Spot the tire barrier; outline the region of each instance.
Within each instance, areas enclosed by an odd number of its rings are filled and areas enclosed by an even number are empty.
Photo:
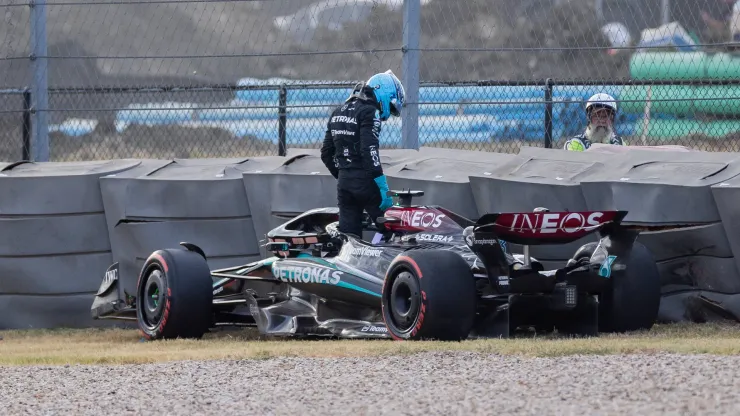
[[[113,325],[110,321],[93,321],[88,311],[108,265],[119,261],[123,289],[133,294],[139,270],[151,252],[160,248],[177,248],[183,240],[202,246],[212,268],[248,262],[267,255],[260,242],[269,230],[308,209],[336,205],[336,182],[323,165],[316,149],[290,149],[287,156],[223,159],[126,160],[62,163],[17,163],[0,166],[0,235],[7,236],[0,244],[0,329],[21,328],[82,327]],[[659,319],[664,322],[702,321],[719,316],[740,319],[740,250],[740,153],[710,153],[677,148],[596,146],[585,152],[523,147],[518,154],[489,153],[423,147],[419,150],[381,150],[381,158],[391,189],[420,189],[426,193],[414,203],[440,205],[473,220],[488,212],[531,211],[539,206],[558,211],[628,210],[625,222],[659,228],[643,232],[638,239],[651,250],[661,273],[663,296]],[[531,246],[531,253],[548,267],[562,267],[580,245],[597,239],[592,236],[567,245]],[[509,244],[510,251],[521,254],[523,247]]]
[[[553,211],[587,211],[588,207],[579,185],[579,180],[604,168],[613,158],[603,154],[567,152],[563,151],[539,152],[551,149],[524,148],[507,162],[482,175],[471,175],[469,181],[476,203],[478,213],[502,211],[517,212],[526,206],[528,212],[537,207],[545,207]],[[598,240],[597,236],[591,235],[569,244],[550,246],[532,246],[530,253],[536,258],[550,265],[554,262],[567,261],[574,252],[583,244]],[[512,244],[512,250],[521,252],[522,248]]]
[[[74,326],[83,323],[87,326],[102,325],[89,319],[89,306],[100,283],[100,269],[105,270],[112,260],[111,247],[105,225],[106,219],[99,184],[100,177],[125,171],[135,166],[137,161],[116,160],[110,161],[55,163],[23,163],[9,164],[0,170],[0,242],[0,328]]]
[[[396,189],[419,189],[424,190],[425,195],[415,199],[415,204],[439,204],[439,201],[446,201],[441,205],[467,218],[475,218],[479,216],[472,190],[469,183],[469,175],[484,174],[493,167],[504,163],[515,155],[500,153],[486,153],[470,151],[455,151],[454,155],[442,149],[430,149],[428,156],[421,156],[407,163],[399,163],[390,168],[385,170],[389,182]]]
[[[264,237],[267,232],[299,214],[313,208],[327,206],[335,206],[337,198],[336,181],[324,166],[318,150],[300,150],[291,150],[281,162],[270,169],[245,173],[243,177],[244,186],[255,220],[255,230],[258,236]],[[409,150],[388,150],[381,153],[381,163],[386,170],[398,163],[402,163],[418,152]],[[261,247],[261,255],[266,257],[267,251]]]
[[[177,159],[170,161],[145,161],[136,167],[116,175],[110,175],[101,179],[100,184],[106,212],[107,226],[113,252],[113,261],[119,263],[122,285],[129,293],[134,293],[136,288],[136,276],[151,252],[163,247],[177,247],[181,241],[197,242],[206,253],[210,267],[224,267],[239,261],[257,259],[260,253],[250,207],[241,176],[252,170],[268,169],[281,161],[276,158],[237,159]]]

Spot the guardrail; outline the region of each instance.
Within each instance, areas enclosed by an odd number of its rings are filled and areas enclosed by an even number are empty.
[[[156,248],[178,247],[180,241],[194,242],[205,250],[212,268],[238,264],[266,256],[259,243],[267,231],[306,209],[336,205],[336,181],[326,172],[316,150],[288,149],[286,156],[221,159],[129,159],[85,162],[61,162],[0,164],[0,195],[12,196],[0,199],[0,235],[9,236],[0,243],[0,329],[112,325],[110,321],[91,321],[90,306],[108,265],[119,261],[123,288],[132,293],[142,261]],[[646,232],[638,238],[653,252],[661,272],[663,291],[660,319],[665,321],[702,320],[720,312],[740,319],[740,210],[740,153],[715,153],[695,151],[599,146],[582,153],[524,147],[518,154],[489,153],[433,148],[382,150],[382,159],[391,188],[423,189],[426,194],[414,203],[441,205],[472,219],[491,211],[528,211],[540,205],[555,210],[583,211],[616,209],[630,211],[624,221],[654,225],[695,224],[692,228]],[[585,240],[562,246],[533,246],[530,252],[548,266],[561,266]],[[521,252],[521,247],[510,245],[513,252]]]

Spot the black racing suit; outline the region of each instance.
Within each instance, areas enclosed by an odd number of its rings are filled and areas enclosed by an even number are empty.
[[[337,180],[337,190],[339,213],[339,232],[353,234],[362,238],[363,208],[374,221],[384,213],[380,208],[382,200],[381,193],[374,179],[383,174],[379,153],[379,136],[381,129],[381,121],[379,117],[379,106],[374,98],[371,90],[364,90],[366,99],[354,97],[333,111],[328,121],[325,136],[321,150],[321,159],[330,172]],[[376,223],[379,229],[384,230],[384,226]]]

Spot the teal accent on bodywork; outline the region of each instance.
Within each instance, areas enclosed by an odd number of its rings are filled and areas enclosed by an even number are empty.
[[[248,270],[252,269],[256,270],[260,267],[271,267],[274,261],[278,259],[277,257],[271,257],[255,262],[251,263],[248,266],[238,270],[234,273],[238,274],[242,274],[246,272]],[[256,268],[253,266],[256,264],[260,265]]]
[[[297,258],[314,260],[313,261],[319,264],[333,269],[337,269],[337,265],[333,263],[327,261],[321,258],[313,256],[309,254],[305,253],[300,254],[295,257]]]
[[[336,264],[329,262],[324,259],[317,257],[311,255],[307,253],[300,253],[295,257],[302,259],[309,259],[323,266],[342,271],[354,275],[355,273],[351,271],[345,270]],[[372,295],[372,296],[381,297],[381,294],[377,293],[361,287],[346,282],[340,281],[337,286],[356,291]]]
[[[604,261],[601,265],[600,269],[599,270],[599,275],[606,278],[610,278],[612,266],[617,257],[618,256],[610,255]]]
[[[350,284],[345,282],[340,282],[336,285],[338,286],[356,291],[366,293],[377,297],[381,297],[381,294],[373,292],[355,285]]]

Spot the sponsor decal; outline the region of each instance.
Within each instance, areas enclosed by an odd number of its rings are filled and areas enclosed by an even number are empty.
[[[373,123],[373,127],[372,131],[375,138],[378,140],[381,129],[381,125],[380,114],[378,110],[376,110],[375,113]]]
[[[537,234],[537,233],[544,234],[560,232],[569,233],[574,233],[580,230],[584,227],[596,226],[601,224],[600,219],[605,214],[601,212],[596,212],[590,213],[587,217],[580,213],[576,212],[570,213],[520,213],[512,215],[513,219],[509,229],[511,231],[526,231]]]
[[[422,241],[445,242],[449,242],[453,241],[454,237],[452,236],[439,235],[427,234],[420,234],[416,236],[417,241]]]
[[[472,234],[468,234],[464,236],[465,241],[468,246],[472,246],[474,243],[474,238]]]
[[[283,282],[296,283],[320,283],[336,285],[341,281],[342,272],[322,267],[300,266],[291,266],[273,265],[273,271],[274,275]]]
[[[224,287],[222,286],[213,291],[213,295],[215,295],[223,291],[224,289]]]
[[[474,243],[478,245],[496,245],[498,244],[498,240],[496,239],[474,239]]]
[[[345,135],[354,136],[355,134],[355,132],[346,130],[336,130],[332,129],[331,132],[331,134],[335,136],[338,135]]]
[[[386,327],[378,326],[374,326],[370,325],[372,326],[364,326],[361,330],[361,332],[374,332],[387,333],[387,329]]]
[[[118,268],[114,268],[114,269],[106,271],[104,279],[104,284],[109,285],[118,280]]]
[[[418,210],[406,210],[402,212],[400,217],[402,226],[425,227],[437,228],[442,224],[442,220],[447,216],[443,214],[438,214],[432,211]]]
[[[260,312],[259,308],[257,305],[251,304],[249,306],[250,313],[254,316],[258,316]]]
[[[381,249],[376,249],[363,246],[359,247],[355,247],[351,248],[350,253],[351,255],[360,257],[364,256],[369,257],[380,257],[381,253]]]
[[[369,148],[372,161],[373,161],[373,166],[380,166],[380,164],[379,155],[375,145],[371,145]]]
[[[352,117],[339,115],[337,116],[332,117],[331,122],[334,123],[342,123],[353,124],[357,124],[356,118]]]
[[[498,276],[498,285],[501,286],[509,286],[509,277],[507,276]]]
[[[103,281],[96,295],[99,296],[108,292],[112,286],[118,279],[118,267],[116,266],[110,270],[106,270]]]

